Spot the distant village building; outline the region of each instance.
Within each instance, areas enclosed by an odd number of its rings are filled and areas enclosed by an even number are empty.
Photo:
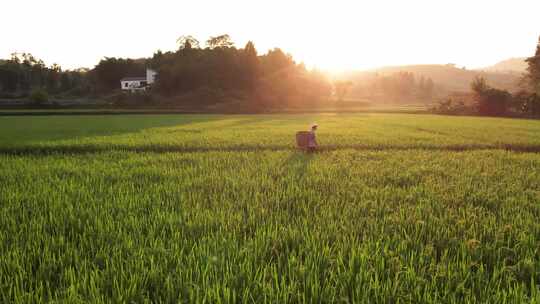
[[[146,76],[136,77],[125,77],[120,80],[121,84],[121,89],[130,91],[134,92],[135,91],[144,91],[155,82],[155,77],[156,79],[157,72],[151,69],[146,69]]]

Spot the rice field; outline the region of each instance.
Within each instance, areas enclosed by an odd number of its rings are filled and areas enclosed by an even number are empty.
[[[540,303],[540,121],[508,119],[399,114],[319,114],[313,115],[108,115],[0,117],[0,303],[448,303]],[[311,122],[318,122],[319,153],[307,154],[294,150],[294,132],[308,128]]]

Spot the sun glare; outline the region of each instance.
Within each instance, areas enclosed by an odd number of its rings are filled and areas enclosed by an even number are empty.
[[[52,2],[30,1],[24,3],[25,20],[34,20],[39,26],[32,22],[22,22],[16,14],[6,14],[0,18],[0,27],[6,29],[17,23],[17,30],[3,30],[0,57],[6,57],[14,51],[30,52],[47,62],[56,62],[66,68],[92,67],[104,56],[139,58],[151,56],[157,49],[166,51],[175,49],[177,36],[189,34],[204,42],[208,37],[226,33],[230,35],[238,47],[243,47],[247,41],[252,40],[260,54],[278,46],[293,55],[297,61],[304,61],[307,65],[333,70],[370,68],[385,65],[397,65],[417,63],[451,63],[471,67],[489,65],[509,57],[525,56],[534,50],[537,31],[540,27],[540,19],[535,15],[540,9],[540,2],[533,0],[522,0],[518,6],[506,1],[471,1],[459,0],[450,2],[413,0],[409,1],[290,1],[278,0],[270,2],[223,1],[217,2],[199,1],[187,4],[159,0],[153,5],[142,5],[143,1],[105,1],[79,2],[60,0]],[[21,11],[20,3],[9,2],[1,6],[3,11]],[[145,25],[135,30],[122,30],[119,25],[140,24],[142,19]],[[63,18],[48,18],[44,12],[53,12]],[[509,22],[500,22],[509,16],[521,16]],[[478,22],[478,15],[482,15],[482,24]],[[484,13],[489,2],[489,14]],[[98,23],[93,16],[100,16]]]

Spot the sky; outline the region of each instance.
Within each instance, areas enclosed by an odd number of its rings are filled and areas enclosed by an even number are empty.
[[[354,1],[280,0],[265,1],[247,0],[207,0],[185,1],[161,0],[47,0],[1,0],[0,5],[0,58],[8,58],[12,52],[29,52],[49,64],[58,63],[65,69],[95,66],[103,56],[138,58],[151,56],[156,50],[171,51],[177,49],[176,40],[180,35],[193,35],[203,43],[211,36],[229,34],[239,48],[251,39],[261,54],[274,47],[279,47],[310,67],[334,71],[368,69],[382,66],[414,64],[442,64],[453,63],[460,67],[475,68],[488,66],[508,58],[530,56],[534,53],[540,32],[540,0],[358,0]]]

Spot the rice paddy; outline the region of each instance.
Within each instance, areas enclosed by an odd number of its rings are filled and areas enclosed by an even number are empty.
[[[515,303],[540,302],[540,121],[508,119],[399,114],[309,115],[108,115],[0,117],[0,303],[9,303],[325,303]],[[319,125],[318,140],[322,150],[311,155],[294,149],[294,133],[316,121]]]

